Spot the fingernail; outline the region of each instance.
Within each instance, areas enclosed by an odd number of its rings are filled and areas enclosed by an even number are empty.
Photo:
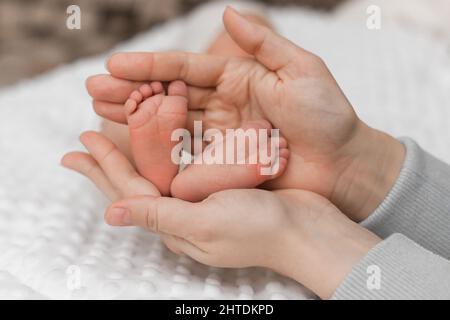
[[[132,224],[131,221],[131,216],[129,210],[125,208],[121,207],[115,207],[110,210],[110,213],[108,221],[110,224],[120,226],[128,226]]]
[[[106,59],[104,63],[104,65],[105,69],[109,72],[109,62],[112,57],[114,54],[115,53],[111,54],[106,58]]]

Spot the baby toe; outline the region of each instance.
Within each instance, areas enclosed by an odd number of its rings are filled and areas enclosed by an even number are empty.
[[[126,115],[129,116],[134,113],[137,108],[137,102],[135,100],[131,99],[127,99],[124,106]]]
[[[139,89],[139,91],[144,99],[145,99],[151,96],[153,93],[152,87],[148,84],[143,84]]]
[[[179,80],[175,80],[170,83],[168,87],[168,95],[171,96],[178,96],[187,97],[187,88],[185,83],[184,82],[184,81]]]
[[[164,87],[162,83],[158,81],[155,81],[150,84],[150,85],[153,91],[153,93],[154,95],[159,94],[164,94]]]

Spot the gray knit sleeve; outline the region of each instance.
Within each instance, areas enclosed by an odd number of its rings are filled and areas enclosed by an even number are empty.
[[[400,233],[427,249],[442,256],[446,259],[450,258],[450,166],[437,159],[423,150],[411,139],[400,139],[406,148],[406,158],[398,179],[393,188],[383,202],[361,225],[372,231],[383,239],[394,233]]]
[[[399,234],[393,234],[373,248],[362,260],[358,262],[337,289],[331,298],[336,300],[347,299],[450,299],[450,262],[439,256],[423,248],[403,235]]]

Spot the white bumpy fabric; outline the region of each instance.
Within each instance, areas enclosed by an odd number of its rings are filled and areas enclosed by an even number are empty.
[[[186,257],[179,257],[166,250],[156,235],[136,228],[113,228],[103,223],[103,210],[108,202],[86,179],[59,166],[59,159],[67,150],[82,149],[76,138],[84,130],[98,128],[99,120],[92,110],[84,85],[87,76],[105,72],[103,66],[106,56],[99,56],[64,66],[42,76],[0,90],[0,182],[0,298],[70,298],[135,298],[142,299],[179,298],[303,299],[315,297],[309,291],[293,281],[262,269],[254,268],[240,270],[212,268],[197,263]],[[325,60],[362,119],[371,125],[397,136],[410,136],[432,153],[444,160],[450,161],[448,120],[450,116],[450,60],[448,44],[425,33],[415,33],[395,27],[372,31],[366,29],[365,21],[342,19],[337,15],[325,15],[296,8],[268,9],[269,15],[278,31],[299,45],[322,56]],[[199,11],[189,16],[158,27],[120,46],[117,50],[142,51],[179,49],[200,50],[205,43],[189,41],[201,37],[201,29],[217,28],[221,10],[208,8],[214,15]]]

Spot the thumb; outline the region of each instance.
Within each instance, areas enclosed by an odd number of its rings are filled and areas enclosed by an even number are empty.
[[[177,236],[183,238],[196,232],[196,226],[201,225],[204,218],[205,220],[205,207],[200,203],[193,203],[174,198],[166,197],[144,196],[138,196],[120,200],[115,202],[106,209],[105,215],[105,219],[108,224],[116,226],[139,226],[154,232],[167,234]]]
[[[291,64],[298,62],[302,57],[311,55],[310,53],[297,46],[285,38],[277,34],[267,27],[250,21],[236,11],[236,10],[229,6],[225,10],[223,17],[224,26],[230,36],[243,50],[252,55],[261,63],[270,70],[277,71]]]

